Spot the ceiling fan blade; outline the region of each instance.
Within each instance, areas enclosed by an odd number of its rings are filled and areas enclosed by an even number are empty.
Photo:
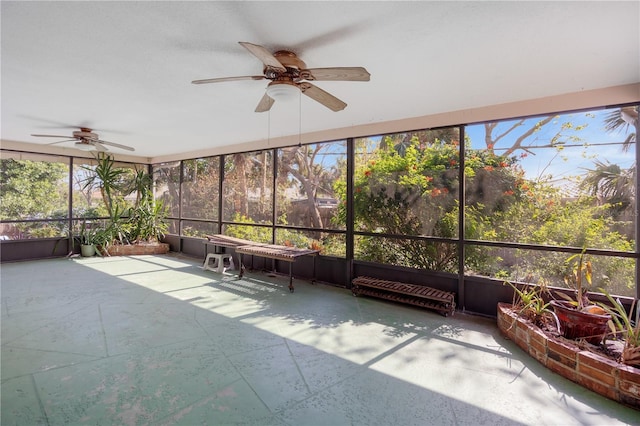
[[[246,76],[230,77],[216,78],[197,80],[192,81],[192,84],[203,84],[223,82],[231,81],[250,80],[262,80],[267,78],[262,75],[259,76]]]
[[[57,141],[52,143],[48,143],[47,145],[51,145],[63,143],[65,142],[76,141],[75,137],[74,139],[68,139],[60,141]]]
[[[262,61],[265,66],[272,68],[281,72],[285,72],[286,68],[278,61],[272,53],[262,46],[246,42],[239,42],[239,44],[246,48],[250,52],[260,60]]]
[[[58,135],[40,134],[31,134],[31,136],[36,137],[46,137],[65,138],[69,138],[72,136],[66,135]]]
[[[330,81],[370,81],[370,75],[366,69],[362,67],[334,67],[332,68],[316,68],[304,70],[301,73],[301,77],[307,80]]]
[[[94,146],[94,147],[97,151],[104,152],[109,150],[96,141],[90,140],[92,141],[85,142],[88,144]]]
[[[255,112],[265,112],[271,109],[271,108],[275,102],[276,101],[265,93],[264,95],[257,106],[255,110]]]
[[[302,93],[325,106],[335,112],[342,110],[348,105],[342,101],[334,96],[323,90],[309,83],[299,83],[298,86],[301,89]]]
[[[107,145],[111,146],[130,151],[135,151],[135,149],[134,148],[116,143],[103,140],[92,140],[94,141],[90,141],[97,147],[101,144]]]

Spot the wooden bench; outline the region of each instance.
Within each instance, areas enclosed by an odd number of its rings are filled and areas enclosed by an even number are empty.
[[[290,292],[294,292],[292,272],[292,264],[299,258],[305,256],[311,256],[314,258],[313,263],[313,277],[312,282],[315,282],[315,259],[320,250],[304,249],[293,247],[254,242],[238,238],[218,234],[216,235],[207,235],[207,240],[205,244],[213,245],[216,247],[233,248],[238,255],[239,274],[238,278],[241,279],[244,273],[244,266],[242,262],[242,254],[273,259],[288,262],[289,264],[289,287]]]
[[[356,296],[365,295],[418,306],[438,311],[445,316],[452,315],[455,310],[455,293],[444,291],[425,286],[385,280],[363,276],[355,278],[352,282],[352,293]]]

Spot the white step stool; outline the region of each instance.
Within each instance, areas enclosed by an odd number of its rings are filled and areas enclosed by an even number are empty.
[[[229,269],[235,269],[233,259],[231,255],[223,253],[222,254],[214,253],[208,253],[204,262],[203,267],[204,270],[209,270],[220,273],[223,273],[225,270],[224,264],[225,260],[229,259]],[[214,263],[213,266],[209,266],[210,259],[214,259]]]

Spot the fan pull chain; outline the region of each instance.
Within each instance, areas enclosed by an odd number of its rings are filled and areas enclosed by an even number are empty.
[[[268,110],[268,127],[267,144],[268,149],[270,146],[270,125],[271,119],[270,114],[270,110]]]
[[[299,94],[299,139],[298,147],[301,147],[301,101],[302,91],[300,91]]]

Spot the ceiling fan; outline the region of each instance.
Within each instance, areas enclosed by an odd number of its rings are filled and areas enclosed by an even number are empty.
[[[84,127],[80,127],[79,130],[73,131],[71,136],[64,135],[33,134],[30,136],[41,137],[63,138],[66,140],[63,140],[51,143],[49,145],[57,144],[71,141],[75,141],[74,147],[81,150],[88,151],[94,150],[103,152],[108,150],[104,145],[112,146],[118,148],[130,151],[134,151],[134,148],[116,143],[99,139],[98,134],[93,133],[92,129]]]
[[[370,75],[364,67],[347,67],[317,68],[307,69],[305,63],[293,52],[286,50],[280,50],[272,53],[262,46],[246,42],[238,42],[252,54],[264,63],[263,75],[228,77],[197,80],[192,81],[193,84],[203,84],[243,80],[271,80],[265,94],[256,107],[255,112],[264,112],[270,110],[275,101],[289,97],[299,91],[314,100],[334,111],[341,111],[348,105],[339,99],[309,82],[310,81],[370,81]]]

